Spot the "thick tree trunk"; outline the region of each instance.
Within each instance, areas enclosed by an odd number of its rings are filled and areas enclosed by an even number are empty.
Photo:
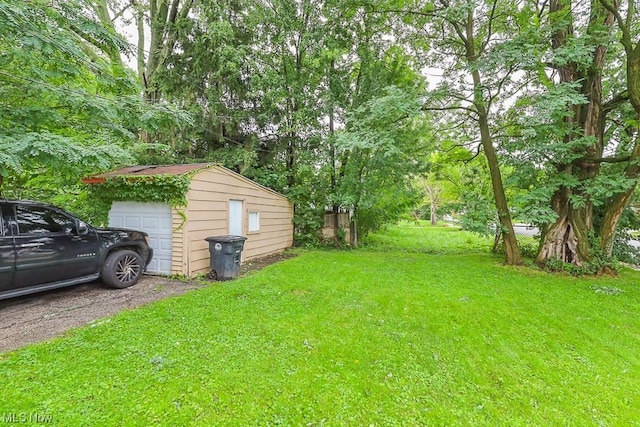
[[[637,185],[637,179],[640,172],[640,167],[635,159],[640,159],[640,108],[638,108],[637,118],[638,120],[638,129],[635,130],[636,134],[634,146],[631,156],[631,161],[627,167],[626,174],[628,178],[636,180],[633,186],[625,191],[614,196],[610,202],[606,205],[602,224],[599,232],[601,247],[609,257],[612,253],[616,230],[620,218],[625,209],[634,196]]]
[[[568,129],[575,129],[575,132],[568,132],[563,141],[570,145],[578,137],[593,137],[593,143],[583,149],[581,158],[570,164],[558,165],[558,172],[577,177],[581,182],[587,182],[600,174],[600,163],[595,159],[602,158],[605,114],[602,108],[602,73],[607,49],[605,45],[600,45],[592,52],[591,65],[585,72],[575,63],[570,62],[558,67],[558,73],[561,83],[574,83],[582,81],[581,92],[587,99],[588,103],[572,106],[572,115],[564,119]],[[591,260],[589,234],[593,229],[593,207],[588,195],[577,190],[562,187],[556,192],[551,202],[553,210],[558,214],[557,220],[544,229],[536,261],[540,265],[551,259],[557,259],[580,266]],[[563,48],[575,37],[571,21],[566,21],[566,16],[571,16],[571,0],[550,0],[550,12],[563,21],[554,22],[557,28],[552,38],[552,46],[554,50]],[[602,24],[610,27],[613,22],[613,16],[604,9],[598,1],[592,1],[590,20],[587,32],[591,33],[602,31]],[[580,208],[574,206],[571,197],[574,193],[586,199],[585,206]],[[617,221],[614,214],[607,222],[611,225]],[[615,226],[610,232],[615,233]]]
[[[566,263],[570,263],[582,266],[584,261],[588,260],[588,250],[586,255],[580,244],[582,240],[579,236],[584,235],[585,230],[578,227],[567,217],[562,217],[555,223],[549,226],[545,234],[544,242],[541,246],[537,259],[537,264],[542,264],[551,259],[557,259]]]
[[[636,120],[635,137],[634,147],[626,171],[627,178],[636,180],[633,186],[625,191],[614,196],[612,201],[607,204],[600,232],[601,240],[601,247],[607,254],[611,255],[618,222],[625,208],[634,196],[640,169],[638,162],[640,158],[640,40],[632,40],[632,35],[636,38],[636,33],[629,27],[633,20],[623,18],[619,15],[618,24],[623,34],[621,42],[624,47],[627,61],[626,72],[628,97],[636,115]],[[633,16],[636,10],[634,3],[630,1],[626,12],[628,18]],[[618,12],[618,2],[612,2],[608,5]]]
[[[537,265],[544,265],[548,260],[557,259],[567,263],[583,266],[585,262],[590,261],[590,251],[588,235],[590,230],[588,225],[585,221],[585,210],[577,210],[573,209],[570,201],[570,191],[567,189],[560,189],[554,197],[554,208],[559,215],[557,220],[543,229],[541,242],[536,261]]]

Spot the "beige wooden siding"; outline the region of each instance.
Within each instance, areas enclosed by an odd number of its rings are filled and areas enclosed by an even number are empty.
[[[173,207],[172,212],[172,274],[188,274],[187,269],[188,268],[187,263],[188,258],[187,253],[187,245],[185,245],[186,237],[186,231],[188,223],[184,218],[184,211],[182,215]]]
[[[188,242],[187,268],[184,274],[192,275],[208,272],[210,265],[208,244],[204,239],[209,236],[228,235],[228,220],[229,200],[243,200],[243,235],[247,237],[243,254],[243,260],[249,260],[281,251],[291,246],[293,242],[293,208],[290,202],[283,196],[250,180],[221,167],[215,166],[194,174],[187,196],[188,203],[187,212],[188,224],[185,235]],[[249,212],[259,212],[260,231],[248,233],[248,224]]]

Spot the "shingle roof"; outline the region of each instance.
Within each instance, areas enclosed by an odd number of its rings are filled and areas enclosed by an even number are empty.
[[[199,163],[195,164],[161,165],[145,165],[131,166],[89,177],[83,178],[82,183],[92,184],[104,182],[108,178],[123,176],[143,176],[166,175],[183,175],[194,171],[206,169],[216,164],[213,163]]]

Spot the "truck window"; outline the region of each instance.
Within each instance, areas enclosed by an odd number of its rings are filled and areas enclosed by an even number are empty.
[[[58,212],[48,208],[31,206],[16,206],[16,219],[18,226],[19,235],[25,235],[59,233],[71,232],[74,226],[74,221],[70,218]]]

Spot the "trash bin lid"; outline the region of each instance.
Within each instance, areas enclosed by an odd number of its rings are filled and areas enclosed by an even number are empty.
[[[247,240],[247,237],[234,235],[225,235],[221,236],[214,236],[205,238],[206,241],[211,242],[227,243],[231,243],[239,241],[243,241]]]

